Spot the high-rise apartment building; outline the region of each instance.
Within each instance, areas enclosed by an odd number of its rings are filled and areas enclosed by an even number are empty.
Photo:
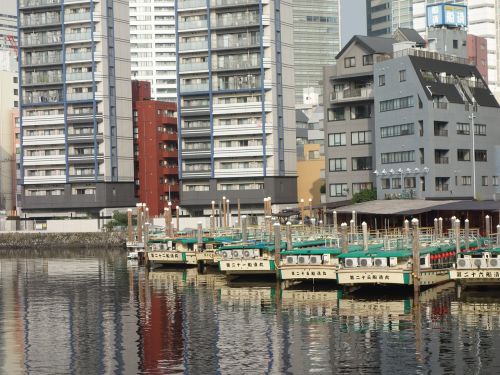
[[[18,17],[20,58],[21,170],[21,179],[23,187],[23,210],[34,212],[68,212],[96,214],[103,208],[131,206],[134,202],[134,188],[132,122],[129,41],[129,15],[128,4],[115,0],[100,1],[54,0],[20,0]]]
[[[367,13],[367,36],[391,36],[397,28],[412,28],[413,24],[413,8],[412,6],[413,0],[400,0],[396,1],[390,0],[366,0]]]
[[[147,0],[130,0],[130,28],[131,66],[132,78],[136,80],[147,81],[151,82],[152,98],[156,100],[175,102],[177,97],[176,74],[175,16],[174,9],[174,0],[155,1]]]
[[[295,98],[296,104],[303,104],[303,90],[310,87],[317,87],[320,91],[323,72],[323,66],[331,64],[334,60],[335,56],[340,51],[340,0],[297,0],[293,2],[293,42],[294,58],[295,80]]]
[[[295,131],[292,8],[291,3],[283,1],[231,0],[214,0],[209,2],[198,0],[180,1],[176,2],[177,15],[178,81],[179,94],[178,105],[180,148],[181,207],[189,209],[209,208],[212,200],[220,200],[224,196],[235,204],[238,198],[243,206],[249,209],[258,207],[262,209],[263,198],[270,196],[274,203],[290,203],[296,201],[296,176]]]

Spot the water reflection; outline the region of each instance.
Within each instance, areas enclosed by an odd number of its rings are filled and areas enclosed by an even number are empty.
[[[229,283],[218,273],[199,274],[196,269],[148,271],[126,260],[122,252],[96,250],[64,252],[0,252],[0,374],[99,374],[103,373],[146,374],[226,374],[385,373],[500,373],[500,363],[495,353],[500,346],[500,297],[494,292],[464,292],[458,299],[453,283],[424,291],[417,305],[409,296],[387,293],[383,297],[371,293],[347,295],[336,289],[296,287],[284,290],[276,282],[254,283]]]

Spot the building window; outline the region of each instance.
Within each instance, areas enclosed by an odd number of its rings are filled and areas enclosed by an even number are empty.
[[[379,86],[385,86],[385,75],[379,75],[378,80],[379,78]]]
[[[364,66],[369,65],[373,65],[373,54],[369,54],[371,55],[363,55],[363,64]]]
[[[332,172],[346,171],[347,170],[346,165],[346,158],[331,158],[333,159],[329,159],[329,171]]]
[[[475,161],[480,162],[486,162],[487,160],[487,150],[475,150]]]
[[[344,59],[344,67],[347,68],[355,67],[356,65],[355,57],[347,57],[345,58]]]
[[[364,182],[362,183],[353,183],[352,186],[352,193],[354,194],[359,192],[363,190],[372,190],[373,188],[373,186],[371,182]]]
[[[498,176],[492,176],[492,185],[494,186],[498,186],[499,184],[498,180],[499,182],[499,180]]]
[[[331,147],[345,146],[346,144],[346,133],[333,133],[328,135],[328,145]]]
[[[408,124],[403,124],[384,127],[381,127],[381,138],[395,137],[398,136],[410,135],[414,134],[414,124],[412,123],[406,123]]]
[[[413,96],[409,96],[405,97],[388,100],[382,101],[380,103],[380,112],[390,111],[407,108],[413,107]]]
[[[470,161],[470,150],[468,149],[458,149],[457,152],[457,160],[460,161]]]
[[[360,105],[354,106],[350,108],[350,116],[351,120],[362,119],[371,117],[371,105],[367,104],[365,105]]]
[[[318,150],[308,151],[308,160],[316,160],[320,159],[320,152]]]
[[[454,39],[452,43],[453,43],[453,47],[454,49],[458,49],[458,40],[456,40]]]
[[[401,189],[401,178],[397,177],[396,178],[392,178],[392,188],[395,189]]]
[[[388,178],[383,178],[382,177],[381,182],[382,189],[390,189],[390,179]]]
[[[435,180],[435,187],[437,192],[445,192],[449,190],[449,178],[447,177],[436,177]]]
[[[399,78],[400,82],[402,82],[406,81],[406,70],[400,70],[399,73]]]
[[[353,157],[352,160],[352,169],[353,171],[366,170],[371,170],[372,168],[372,158],[370,157]]]
[[[413,150],[411,151],[394,152],[386,153],[382,153],[381,156],[381,163],[384,164],[398,163],[413,162],[415,161],[415,153]]]
[[[464,135],[470,135],[470,124],[468,123],[457,123],[457,134]],[[484,124],[476,124],[474,125],[475,131],[475,135],[484,136],[486,135],[486,125]]]
[[[357,132],[352,132],[351,135],[351,144],[354,145],[371,144],[372,142],[371,131],[361,131]]]
[[[337,184],[330,184],[330,196],[333,197],[345,197],[347,194],[347,184],[339,183]]]
[[[461,177],[462,185],[466,185],[467,186],[471,185],[471,176],[463,176]]]
[[[481,178],[482,186],[488,186],[488,176],[482,176]]]
[[[341,108],[334,108],[328,109],[328,121],[341,121],[345,120],[345,108],[343,107],[339,107]]]
[[[486,134],[486,125],[484,124],[476,124],[474,125],[475,131],[475,135],[485,136]]]
[[[412,189],[416,188],[416,178],[414,177],[405,177],[404,180],[404,185],[405,189]]]

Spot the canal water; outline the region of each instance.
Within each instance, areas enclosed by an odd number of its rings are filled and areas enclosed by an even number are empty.
[[[249,282],[229,283],[218,273],[199,274],[196,269],[148,271],[127,260],[123,251],[5,251],[0,254],[0,374],[303,374],[428,374],[500,374],[500,293],[492,291],[465,292],[458,298],[453,284],[425,291],[416,307],[411,297],[392,292],[346,295],[332,288],[315,286],[281,289],[273,282]]]

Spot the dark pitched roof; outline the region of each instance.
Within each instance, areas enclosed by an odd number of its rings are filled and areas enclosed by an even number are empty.
[[[472,88],[470,89],[478,105],[488,107],[500,107],[494,96],[488,88],[481,75],[475,66],[471,65],[433,59],[416,56],[408,56],[423,87],[426,87],[425,92],[429,100],[432,99],[432,95],[444,95],[450,103],[463,104],[464,101],[460,93],[454,84],[449,84],[438,82],[430,82],[425,80],[421,74],[421,70],[435,72],[445,72],[449,74],[465,78],[473,76],[478,80],[483,81],[485,88]]]
[[[420,35],[416,30],[408,28],[399,28],[395,31],[394,35],[395,39],[399,41],[403,41],[404,40],[414,42],[419,46],[423,46],[427,43],[426,42]]]
[[[392,38],[382,37],[374,37],[355,35],[350,40],[334,58],[339,59],[342,55],[352,44],[356,42],[370,54],[381,53],[392,53],[393,49],[393,44],[396,43],[396,40]]]
[[[309,119],[304,113],[302,110],[296,109],[296,122],[307,123],[308,123]]]

